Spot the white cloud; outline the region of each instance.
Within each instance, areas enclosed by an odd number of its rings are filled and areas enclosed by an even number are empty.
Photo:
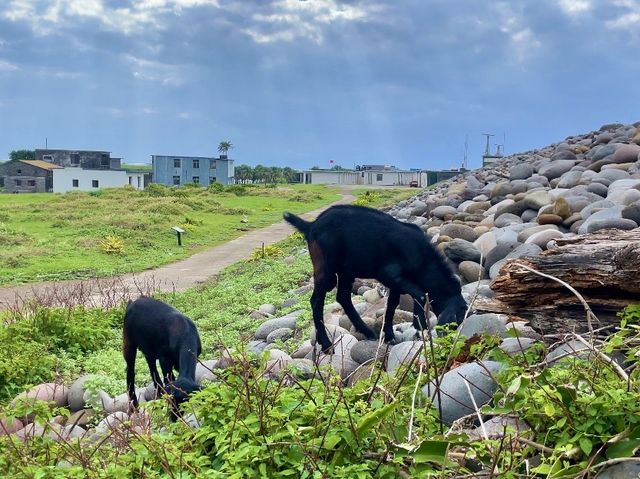
[[[591,0],[559,0],[559,6],[566,14],[571,15],[577,15],[588,11],[592,9],[592,5]]]
[[[640,0],[614,0],[614,5],[627,11],[614,19],[606,22],[606,26],[611,29],[629,30],[632,33],[637,35],[639,33],[640,25]]]
[[[179,86],[185,83],[185,78],[183,75],[184,67],[172,65],[150,60],[138,58],[131,55],[125,55],[125,60],[130,64],[133,77],[139,80],[155,82],[168,86]]]
[[[535,33],[526,23],[525,18],[521,11],[510,4],[501,1],[496,7],[498,14],[500,29],[509,39],[509,48],[513,57],[518,64],[525,64],[530,57],[542,46],[542,43],[537,37]]]
[[[192,115],[188,112],[181,112],[178,114],[178,118],[183,120],[187,120],[192,118]]]
[[[158,110],[156,108],[152,107],[146,107],[142,108],[142,113],[150,115],[159,113],[158,112]]]
[[[18,70],[18,68],[16,65],[4,60],[0,60],[0,72],[5,72]]]
[[[126,34],[141,33],[148,29],[162,29],[164,25],[164,17],[168,15],[178,15],[185,9],[201,6],[219,7],[219,0],[130,0],[129,6],[112,7],[104,0],[9,0],[8,4],[1,16],[15,22],[20,21],[29,22],[34,31],[43,34],[49,34],[60,28],[64,28],[66,22],[77,20],[94,20],[100,23],[106,29]]]
[[[318,44],[323,43],[324,30],[328,25],[338,22],[362,22],[371,19],[375,13],[380,11],[381,7],[374,5],[363,6],[339,4],[336,0],[278,0],[272,6],[272,12],[267,14],[262,13],[250,15],[256,24],[242,31],[249,36],[257,43],[291,42],[297,39],[306,39]]]

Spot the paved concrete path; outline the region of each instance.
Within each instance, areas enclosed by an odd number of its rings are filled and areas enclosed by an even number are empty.
[[[184,290],[212,279],[223,269],[238,261],[249,257],[254,250],[264,244],[269,245],[284,239],[295,230],[287,223],[283,221],[267,227],[253,231],[223,244],[219,245],[180,261],[153,269],[110,278],[34,283],[21,286],[0,288],[0,310],[19,305],[30,299],[39,298],[46,304],[64,305],[75,304],[104,307],[117,304],[120,300],[150,293],[157,290],[167,292]],[[350,188],[343,188],[340,192],[342,199],[329,205],[302,215],[305,219],[313,219],[331,205],[350,203],[356,198],[350,193]]]

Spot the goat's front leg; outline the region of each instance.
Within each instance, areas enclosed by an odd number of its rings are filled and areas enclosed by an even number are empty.
[[[162,357],[160,360],[160,366],[163,374],[164,382],[164,387],[167,388],[169,384],[175,380],[175,377],[173,371],[174,366],[174,362],[170,358]]]
[[[351,298],[351,289],[353,281],[352,279],[345,279],[342,277],[338,277],[338,285],[336,299],[341,306],[355,328],[358,331],[364,334],[368,339],[373,340],[377,339],[376,334],[366,325],[357,312],[354,307]]]
[[[156,358],[151,358],[145,357],[147,361],[149,369],[155,388],[155,394],[156,398],[160,395],[160,391],[163,387],[161,378],[158,372],[156,364]]]
[[[384,320],[383,329],[385,336],[385,342],[389,343],[393,343],[395,341],[395,337],[393,329],[393,320],[396,309],[399,303],[400,293],[398,289],[392,288],[389,291],[389,295],[388,297]]]
[[[316,285],[312,294],[310,301],[312,308],[313,319],[316,332],[316,337],[317,341],[321,346],[323,352],[330,354],[332,350],[332,343],[328,336],[324,325],[323,316],[323,311],[326,294],[326,292],[321,285]]]

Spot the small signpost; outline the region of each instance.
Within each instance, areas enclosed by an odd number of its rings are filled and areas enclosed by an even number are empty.
[[[173,226],[172,229],[173,230],[176,232],[177,238],[178,246],[182,246],[181,238],[181,234],[185,232],[186,231],[177,226]]]

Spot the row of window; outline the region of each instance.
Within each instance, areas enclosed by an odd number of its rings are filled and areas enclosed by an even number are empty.
[[[173,176],[173,185],[179,185],[181,184],[181,180],[180,176]],[[192,179],[192,183],[196,184],[200,184],[200,177],[198,176],[193,176]],[[216,182],[217,178],[215,177],[209,177],[209,184],[212,184]]]
[[[100,157],[100,165],[102,169],[108,169],[110,165],[110,156],[103,154]],[[80,155],[77,153],[71,153],[70,156],[70,162],[72,166],[76,166],[80,165]],[[43,161],[53,162],[53,155],[43,155]]]
[[[200,167],[200,160],[198,159],[193,159],[192,162],[192,168],[195,169],[199,169]],[[180,168],[181,166],[181,159],[177,158],[173,159],[174,164],[174,168]],[[210,167],[210,169],[216,169],[216,160],[211,160]]]
[[[36,181],[34,180],[26,180],[27,187],[28,186],[34,186],[36,185]],[[15,179],[15,185],[18,186],[22,186],[23,182],[21,179]]]
[[[79,187],[79,180],[77,179],[72,179],[72,187]],[[94,188],[98,188],[99,186],[99,180],[92,180],[92,187]]]

